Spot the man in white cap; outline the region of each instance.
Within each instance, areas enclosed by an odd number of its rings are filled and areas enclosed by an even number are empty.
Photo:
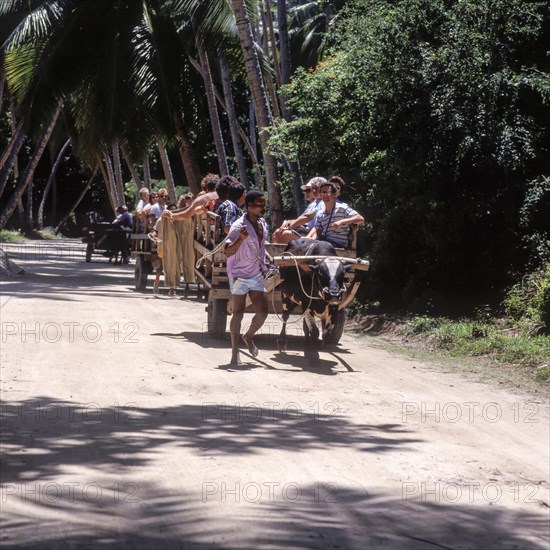
[[[306,200],[310,202],[303,214],[294,220],[288,220],[284,221],[280,228],[273,233],[272,240],[273,243],[284,244],[296,239],[307,236],[314,226],[316,216],[324,207],[324,203],[320,197],[320,186],[328,182],[325,178],[317,176],[311,179],[301,188],[304,192]]]

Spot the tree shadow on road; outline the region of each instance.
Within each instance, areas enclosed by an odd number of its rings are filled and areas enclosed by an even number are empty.
[[[341,448],[352,449],[374,463],[389,453],[417,452],[423,441],[411,430],[399,424],[358,424],[333,409],[324,413],[299,410],[294,403],[267,406],[212,403],[143,409],[136,404],[107,407],[39,397],[3,405],[0,414],[4,455],[1,479],[2,501],[2,547],[53,548],[82,547],[112,549],[128,546],[134,548],[201,549],[210,548],[390,548],[411,549],[436,548],[542,548],[547,527],[546,515],[488,505],[484,502],[426,503],[417,496],[404,499],[398,473],[394,488],[366,487],[362,479],[339,478],[338,473],[327,470],[317,483],[305,482],[298,473],[288,474],[284,467],[273,472],[268,479],[258,478],[259,472],[205,467],[202,474],[190,478],[187,463],[173,459],[179,448],[191,449],[196,456],[215,459],[261,455],[284,451],[297,454]],[[163,466],[163,456],[169,456],[170,474],[154,481],[154,471]]]

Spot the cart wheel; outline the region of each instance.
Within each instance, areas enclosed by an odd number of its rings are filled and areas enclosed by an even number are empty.
[[[207,310],[208,314],[207,318],[208,326],[208,333],[220,338],[224,337],[226,331],[227,317],[227,306],[228,300],[222,299],[215,299],[208,303]]]
[[[85,259],[86,262],[91,262],[92,256],[94,249],[94,244],[92,243],[88,243],[86,248]]]
[[[146,269],[144,257],[141,255],[136,256],[136,261],[134,275],[135,290],[144,290],[147,285],[148,274],[148,270]]]
[[[323,340],[326,344],[337,344],[340,340],[344,331],[345,319],[345,308],[339,310],[336,316],[335,323],[327,332]]]

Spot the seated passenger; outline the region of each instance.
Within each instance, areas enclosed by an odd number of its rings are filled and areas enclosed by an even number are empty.
[[[132,216],[129,214],[127,206],[121,205],[116,208],[117,217],[112,221],[113,225],[119,225],[123,229],[132,229]]]
[[[189,218],[196,214],[199,214],[209,207],[207,205],[213,201],[215,202],[220,199],[219,185],[219,181],[216,175],[211,174],[211,179],[216,182],[216,190],[197,196],[191,204],[191,205],[181,212],[174,214],[168,211],[163,212],[163,216],[171,218],[175,220],[180,220]],[[228,197],[223,196],[223,201]],[[207,184],[206,183],[208,189],[208,182]]]
[[[245,186],[236,179],[230,176],[225,176],[222,181],[226,179],[231,183],[227,195],[228,198],[218,207],[217,213],[221,219],[221,225],[225,234],[228,234],[230,228],[233,222],[243,214],[240,208],[244,203]]]
[[[144,188],[140,189],[139,193],[140,199],[136,207],[136,215],[140,218],[146,206],[150,204],[150,194],[148,189],[144,187]]]
[[[350,225],[355,224],[361,224],[365,221],[363,217],[353,209],[346,204],[336,200],[338,189],[336,184],[328,182],[320,186],[320,195],[325,207],[317,214],[314,227],[308,235],[308,237],[326,241],[339,248],[349,248],[349,244]]]
[[[320,177],[313,177],[306,185],[302,186],[306,199],[310,202],[303,214],[296,219],[284,221],[280,228],[273,233],[272,242],[275,243],[285,244],[291,241],[307,235],[313,228],[316,214],[325,206],[319,195],[320,185],[327,183],[327,179]]]

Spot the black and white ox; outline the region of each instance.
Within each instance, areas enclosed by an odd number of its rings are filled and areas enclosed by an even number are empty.
[[[281,268],[282,284],[278,287],[282,290],[283,324],[278,341],[278,351],[286,351],[287,342],[286,325],[292,309],[297,305],[301,306],[301,312],[303,316],[303,327],[305,338],[305,358],[318,358],[318,349],[319,329],[316,323],[316,318],[321,319],[323,330],[323,343],[327,343],[332,330],[343,312],[339,312],[339,306],[342,302],[346,293],[345,276],[351,266],[336,258],[335,248],[328,242],[305,238],[300,238],[289,243],[285,249],[284,255],[291,257],[306,256],[322,256],[326,259],[313,259],[297,269],[296,265]]]

